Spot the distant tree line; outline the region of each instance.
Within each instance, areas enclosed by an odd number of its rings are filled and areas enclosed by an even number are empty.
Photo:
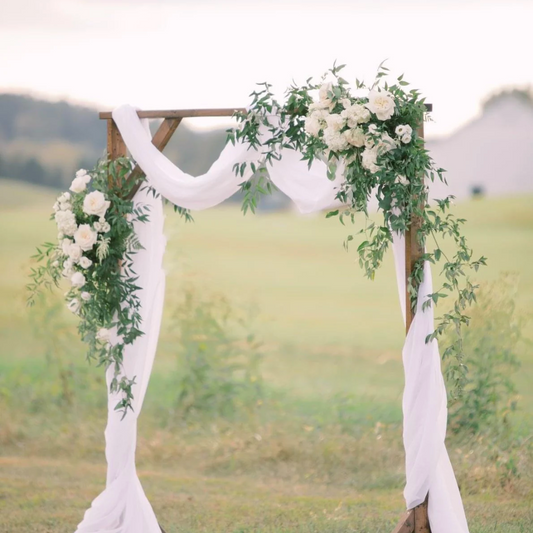
[[[60,188],[63,184],[63,179],[61,173],[57,170],[49,169],[44,166],[34,157],[25,158],[23,157],[12,157],[0,155],[0,177],[7,177],[12,179],[24,181],[44,186],[55,188]]]

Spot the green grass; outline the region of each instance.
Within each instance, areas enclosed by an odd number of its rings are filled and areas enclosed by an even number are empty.
[[[159,348],[140,423],[138,461],[142,482],[167,532],[371,532],[390,531],[403,506],[403,454],[401,446],[401,400],[403,373],[400,356],[403,332],[391,257],[373,283],[364,278],[356,262],[355,249],[347,255],[341,243],[351,229],[320,216],[301,217],[289,212],[243,216],[232,205],[195,214],[196,223],[186,226],[169,210],[165,229],[169,240],[166,257],[167,292],[164,323]],[[81,342],[69,343],[69,353],[45,359],[44,340],[36,335],[25,304],[24,287],[35,245],[55,237],[55,225],[47,220],[55,194],[0,179],[0,467],[0,532],[72,531],[104,483],[103,431],[106,403],[102,370],[85,364]],[[265,344],[263,370],[265,393],[263,405],[250,416],[238,415],[233,421],[204,418],[186,424],[174,413],[176,360],[172,313],[184,286],[191,284],[202,291],[224,293],[236,306],[256,309],[255,328]],[[491,457],[485,442],[475,442],[460,446],[454,442],[450,451],[462,488],[472,533],[523,533],[533,530],[531,461],[525,449],[516,453],[521,478],[505,476],[506,457]],[[480,279],[496,279],[500,271],[517,271],[520,275],[519,308],[526,313],[533,307],[533,197],[473,201],[457,206],[457,212],[468,219],[467,234],[476,252],[488,256],[490,265],[480,273]],[[513,431],[525,439],[533,433],[533,354],[524,349],[521,370],[515,377],[521,395]],[[75,319],[65,313],[65,323],[75,329]]]

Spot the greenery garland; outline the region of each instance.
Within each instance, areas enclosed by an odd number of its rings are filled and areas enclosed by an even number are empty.
[[[462,390],[467,369],[464,363],[461,328],[469,323],[467,307],[475,301],[477,286],[468,281],[468,273],[487,263],[484,257],[473,260],[473,253],[461,231],[465,220],[457,218],[450,212],[453,196],[429,201],[426,179],[446,182],[443,169],[436,167],[417,131],[426,114],[425,100],[416,89],[407,90],[409,83],[401,76],[391,85],[387,84],[388,69],[381,63],[374,83],[368,88],[364,82],[355,80],[356,93],[352,95],[348,82],[338,74],[345,66],[333,66],[317,84],[311,78],[302,86],[292,85],[286,90],[286,103],[280,103],[275,97],[268,82],[260,84],[260,89],[252,93],[253,101],[247,111],[236,113],[240,128],[228,130],[228,140],[244,142],[261,153],[259,160],[251,166],[255,177],[242,184],[243,210],[255,211],[260,195],[269,193],[273,187],[268,174],[269,165],[282,157],[283,148],[299,151],[310,166],[315,159],[327,162],[329,180],[334,180],[339,168],[343,169],[343,180],[336,195],[345,207],[328,212],[326,217],[338,217],[341,223],[350,220],[353,224],[357,211],[365,214],[364,240],[358,247],[359,262],[367,277],[373,279],[392,240],[393,232],[405,233],[414,217],[421,218],[421,226],[417,234],[421,246],[426,250],[407,283],[412,307],[416,306],[417,288],[422,280],[424,260],[442,264],[443,282],[440,288],[429,296],[426,306],[452,295],[456,297],[450,311],[438,318],[435,330],[425,341],[439,337],[450,328],[454,328],[453,340],[443,351],[443,359],[454,358],[447,368],[448,376],[456,385],[456,394]],[[383,218],[379,224],[368,217],[367,204],[374,193]],[[455,246],[455,253],[450,257],[443,252],[438,237],[450,238]],[[235,173],[243,175],[246,162],[234,166]],[[349,234],[344,244],[347,249],[354,236]]]
[[[149,213],[148,206],[136,204],[126,198],[134,184],[127,185],[126,177],[135,166],[128,158],[120,158],[114,161],[101,160],[93,171],[79,170],[68,191],[60,195],[53,207],[54,211],[52,218],[56,223],[59,231],[57,244],[48,242],[39,247],[34,258],[40,265],[32,269],[28,301],[31,306],[42,288],[60,287],[61,278],[66,278],[71,284],[65,295],[68,309],[80,317],[78,328],[82,341],[88,344],[87,360],[96,360],[98,366],[113,367],[113,377],[109,390],[119,394],[120,399],[115,408],[125,415],[128,409],[132,409],[132,387],[136,377],[127,378],[123,372],[124,348],[142,335],[139,298],[137,294],[136,275],[132,269],[134,253],[141,248],[134,230],[134,222],[147,222]]]

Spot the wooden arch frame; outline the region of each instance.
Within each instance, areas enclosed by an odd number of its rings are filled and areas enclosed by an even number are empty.
[[[167,145],[183,118],[208,117],[231,117],[237,112],[246,112],[245,108],[221,108],[217,109],[161,110],[138,110],[137,114],[139,118],[154,119],[164,119],[152,138],[152,142],[157,149],[162,152]],[[411,308],[408,284],[416,263],[423,255],[424,251],[417,238],[417,234],[422,222],[421,217],[413,215],[408,229],[405,234],[405,269],[406,297],[405,301],[406,331],[406,336],[414,317],[415,310]],[[402,516],[392,533],[431,533],[428,516],[428,494],[424,502],[412,509],[407,510]],[[118,128],[110,112],[99,112],[99,118],[107,121],[107,152],[109,159],[113,160],[127,155],[127,148]],[[127,183],[137,182],[131,189],[128,197],[132,198],[140,186],[140,178],[144,173],[137,164],[127,178]],[[418,129],[419,136],[424,139],[424,125],[422,121]],[[428,112],[432,112],[432,104],[425,104]]]

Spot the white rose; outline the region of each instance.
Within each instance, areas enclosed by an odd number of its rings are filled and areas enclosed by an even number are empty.
[[[366,137],[362,129],[363,128],[355,128],[346,130],[343,134],[346,139],[348,143],[356,147],[360,147],[364,146]]]
[[[329,102],[329,97],[328,93],[332,90],[332,84],[330,83],[323,83],[319,90],[319,99],[324,102],[327,101]]]
[[[341,151],[345,150],[348,146],[348,142],[344,136],[338,131],[328,126],[324,131],[324,142],[331,150],[336,151]]]
[[[89,183],[90,179],[91,181],[91,176],[89,175],[85,169],[81,169],[76,172],[76,178],[82,178],[85,184]]]
[[[111,227],[109,223],[106,221],[104,221],[104,222],[100,224],[101,230],[99,230],[103,233],[106,233],[110,231]]]
[[[312,136],[317,137],[321,129],[321,125],[319,120],[312,115],[306,118],[304,128],[307,133]]]
[[[341,98],[340,102],[343,106],[345,109],[345,110],[351,107],[352,104],[351,103],[350,99],[346,98],[342,99]]]
[[[71,282],[73,287],[76,287],[81,288],[85,284],[86,280],[85,276],[80,272],[75,272],[71,277]]]
[[[97,233],[91,229],[90,225],[86,224],[81,224],[77,230],[74,234],[74,239],[76,243],[80,246],[83,251],[87,251],[92,249],[97,240]]]
[[[91,294],[89,292],[85,291],[83,292],[81,292],[80,297],[85,301],[89,301],[91,298]]]
[[[410,143],[412,139],[411,134],[407,134],[407,133],[403,135],[402,134],[401,141],[405,144],[406,144]]]
[[[377,164],[377,158],[378,154],[375,148],[365,148],[362,154],[362,166],[367,169],[372,173],[376,173],[380,168]]]
[[[80,193],[86,189],[86,183],[84,177],[80,176],[75,178],[74,179],[71,184],[69,188],[69,189],[75,193]]]
[[[328,128],[330,128],[336,131],[340,131],[345,125],[345,119],[339,114],[329,114],[325,119]]]
[[[400,125],[396,127],[395,131],[396,135],[400,136],[400,137],[406,134],[411,135],[412,133],[412,128],[408,125]]]
[[[105,328],[100,328],[98,332],[96,334],[96,339],[97,339],[104,342],[110,342],[111,335],[111,331],[109,329]]]
[[[79,264],[82,268],[86,269],[88,268],[92,265],[92,261],[88,258],[84,256],[79,260]]]
[[[68,211],[72,210],[72,204],[69,202],[64,202],[60,203],[60,210],[64,211]]]
[[[76,263],[81,259],[82,255],[82,250],[80,246],[78,244],[72,243],[68,248],[68,254],[69,258],[74,262],[72,263]]]
[[[77,298],[73,298],[67,305],[67,308],[74,313],[78,313],[81,307],[81,304]]]
[[[395,183],[403,185],[407,185],[409,184],[409,180],[404,176],[400,175],[396,177],[395,182]]]
[[[70,200],[71,196],[69,192],[65,192],[58,197],[58,203],[67,202]]]
[[[95,222],[93,225],[93,227],[94,231],[98,232],[102,232],[102,227],[100,223],[101,222]]]
[[[387,91],[371,90],[368,97],[369,101],[366,105],[367,109],[376,115],[379,120],[387,120],[394,114],[395,108],[395,104],[392,95]]]
[[[54,216],[56,222],[58,227],[59,232],[63,233],[64,235],[71,236],[76,232],[77,227],[76,220],[75,216],[73,212],[69,210],[70,211],[57,211]]]
[[[93,191],[84,198],[83,207],[84,212],[89,215],[95,215],[100,217],[104,216],[110,204],[110,202],[106,200],[104,195],[99,191]]]
[[[59,203],[56,201],[53,206],[54,213],[55,212],[56,212],[60,210]]]

